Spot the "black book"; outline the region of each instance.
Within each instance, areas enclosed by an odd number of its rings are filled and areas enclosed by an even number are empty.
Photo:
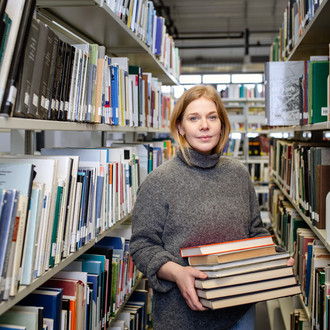
[[[57,120],[58,116],[58,99],[57,97],[59,93],[60,77],[61,79],[62,66],[61,68],[62,62],[63,50],[65,46],[65,42],[63,40],[59,39],[58,43],[57,52],[55,60],[55,69],[53,77],[51,90],[50,95],[50,100],[48,112],[48,119],[53,120]]]
[[[23,12],[17,37],[16,39],[14,51],[9,71],[5,89],[0,110],[0,113],[7,116],[11,115],[15,105],[17,92],[17,88],[19,83],[19,70],[24,56],[24,52],[31,23],[32,18],[36,3],[36,0],[26,0],[24,6]]]
[[[46,97],[44,106],[44,110],[46,113],[46,119],[50,119],[49,120],[53,119],[52,116],[52,104],[53,90],[54,78],[55,80],[56,65],[57,55],[60,44],[60,40],[58,36],[54,33],[53,36],[53,47],[50,65],[48,78],[47,87],[46,86],[47,91],[46,93],[47,97]],[[51,35],[53,31],[50,30]]]
[[[57,87],[56,95],[57,103],[56,101],[57,107],[57,120],[59,120],[63,121],[65,119],[64,110],[64,100],[65,80],[66,68],[68,60],[69,54],[69,49],[70,45],[64,42],[62,55],[59,70],[59,81]]]
[[[43,23],[39,21],[39,34],[38,43],[33,72],[31,84],[31,90],[29,100],[29,105],[27,113],[27,116],[41,119],[42,115],[38,109],[40,89],[42,74],[43,62],[44,64],[48,36],[49,28]]]
[[[41,119],[47,119],[48,111],[49,97],[49,93],[48,84],[50,73],[54,49],[57,44],[57,40],[55,43],[56,34],[50,29],[48,29],[48,33],[46,43],[45,52],[42,70],[41,77],[39,92],[39,96],[37,108],[38,117]]]
[[[25,117],[27,113],[29,103],[29,99],[31,88],[31,84],[36,53],[39,35],[39,23],[36,19],[32,19],[27,40],[27,44],[25,50],[23,61],[21,61],[19,81],[18,92],[14,110],[13,112],[13,116],[18,117]]]

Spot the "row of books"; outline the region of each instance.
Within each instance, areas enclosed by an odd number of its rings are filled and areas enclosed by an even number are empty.
[[[156,155],[164,153],[166,143],[159,143],[160,147],[153,146],[146,143],[141,145],[112,148],[64,148],[42,149],[41,156],[6,156],[0,158],[0,170],[2,179],[0,185],[4,201],[9,200],[6,191],[14,191],[18,193],[17,210],[11,215],[6,210],[6,203],[2,202],[0,223],[7,231],[1,231],[2,238],[1,243],[1,300],[5,300],[10,296],[15,296],[19,285],[28,285],[47,270],[60,262],[70,254],[89,242],[131,212],[139,184],[151,170],[159,164],[165,157],[158,156],[157,161],[153,162],[153,147]]]
[[[84,330],[107,329],[118,312],[119,308],[130,295],[140,276],[129,255],[129,241],[122,237],[109,237],[104,238],[91,248],[87,253],[83,254],[66,268],[47,281],[40,287],[27,296],[15,306],[0,316],[0,324],[7,324],[26,327],[26,329],[44,329],[44,324],[48,325],[48,329],[58,330],[63,329],[79,329]],[[129,302],[130,306],[138,305],[137,310],[142,308],[141,304],[145,301],[145,296],[135,294]],[[141,321],[145,322],[142,316]],[[142,326],[136,329],[143,329]]]
[[[318,229],[326,229],[326,219],[325,215],[326,207],[326,198],[330,187],[330,183],[328,179],[330,171],[330,149],[328,143],[296,142],[290,142],[282,140],[271,140],[270,165],[272,171],[285,191],[289,194],[293,201],[311,221]]]
[[[224,88],[220,90],[220,94],[221,98],[237,99],[242,98],[254,99],[255,98],[261,98],[265,96],[264,91],[264,86],[261,84],[231,84],[229,85],[228,85]]]
[[[300,288],[293,273],[292,267],[287,265],[289,257],[289,253],[285,252],[276,252],[272,236],[265,236],[199,246],[191,247],[181,249],[181,253],[182,257],[188,257],[188,263],[195,268],[202,271],[208,275],[208,279],[195,281],[195,286],[201,302],[204,306],[213,309],[224,308],[249,303],[258,302],[281,297],[295,295],[300,293]]]
[[[329,66],[329,56],[311,56],[309,60],[303,61],[271,62],[266,62],[265,67],[266,124],[272,126],[300,125],[313,124],[321,122],[329,121],[329,90],[328,86]]]
[[[273,183],[269,183],[269,188],[268,211],[272,220],[272,227],[276,234],[277,240],[279,244],[285,248],[292,254],[294,253],[297,239],[296,233],[298,228],[308,228],[308,224],[303,220],[299,213],[292,205],[287,199],[277,185]]]
[[[155,55],[163,65],[174,77],[178,78],[180,73],[180,60],[178,48],[175,46],[173,38],[167,31],[164,18],[158,15],[157,15],[155,7],[152,1],[144,0],[128,0],[124,1],[116,0],[106,0],[105,3],[136,35],[139,38],[150,48],[151,53]]]
[[[284,17],[282,25],[279,30],[279,35],[275,37],[270,49],[270,59],[273,61],[284,61],[290,54],[293,49],[298,43],[301,37],[308,26],[308,24],[312,21],[314,16],[317,12],[319,6],[322,1],[290,0],[285,8],[284,13]]]
[[[326,329],[330,313],[328,302],[330,298],[330,292],[325,282],[325,271],[330,263],[330,254],[321,242],[317,238],[314,232],[310,229],[308,225],[275,184],[271,184],[270,189],[269,208],[272,220],[272,224],[279,242],[284,247],[294,255],[295,263],[293,267],[294,271],[302,290],[302,296],[305,307],[305,312],[309,321],[315,329]]]
[[[269,171],[268,164],[263,162],[258,163],[252,162],[254,163],[248,163],[248,168],[252,181],[258,183],[268,183],[270,178],[269,175]]]
[[[296,263],[297,275],[301,284],[304,302],[314,328],[326,329],[325,325],[329,316],[330,311],[327,302],[330,298],[329,283],[329,275],[327,275],[327,283],[325,283],[325,272],[329,273],[330,254],[321,242],[317,238],[311,230],[307,228],[297,228],[297,244],[295,257]]]
[[[6,75],[1,76],[1,80],[5,85],[2,91],[3,100],[0,98],[0,113],[14,116],[54,120],[65,120],[81,122],[104,123],[112,125],[163,128],[168,126],[170,112],[173,106],[173,95],[162,93],[162,83],[149,72],[143,72],[141,67],[134,65],[130,65],[128,57],[111,57],[106,54],[105,46],[94,44],[70,44],[62,39],[50,28],[39,20],[32,18],[31,24],[26,27],[27,31],[25,46],[19,61],[19,68],[15,80]],[[4,49],[5,56],[11,49]],[[3,65],[0,70],[5,71]]]

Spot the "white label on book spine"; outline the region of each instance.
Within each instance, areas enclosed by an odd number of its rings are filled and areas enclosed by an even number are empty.
[[[67,100],[65,103],[64,110],[68,112],[69,110],[69,103]]]
[[[38,105],[38,102],[39,98],[37,94],[33,94],[33,97],[32,102],[35,107],[39,106]]]
[[[45,101],[44,108],[47,109],[49,108],[49,103],[50,103],[49,99],[45,99]]]
[[[76,242],[78,242],[80,241],[80,230],[77,231]]]
[[[9,90],[8,96],[7,100],[12,104],[14,104],[15,100],[16,100],[17,90],[15,86],[11,86]]]
[[[328,107],[321,107],[321,115],[323,116],[327,116],[328,114]]]
[[[53,257],[55,257],[56,245],[56,243],[54,243],[52,244],[51,255]]]
[[[26,91],[24,98],[24,103],[27,107],[28,106],[29,100],[29,95]]]
[[[101,117],[102,113],[102,107],[98,107],[98,115],[100,115]]]

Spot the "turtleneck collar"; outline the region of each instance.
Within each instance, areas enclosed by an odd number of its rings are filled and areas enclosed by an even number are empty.
[[[220,157],[220,154],[216,153],[208,155],[202,154],[193,149],[189,148],[187,151],[188,160],[189,160],[191,166],[202,168],[211,168],[217,165],[218,162]],[[183,156],[183,155],[180,149],[177,151],[177,155],[183,162],[187,163]]]

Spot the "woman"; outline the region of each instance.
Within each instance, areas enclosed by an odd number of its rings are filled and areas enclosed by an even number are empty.
[[[131,240],[131,253],[134,263],[148,278],[151,286],[154,290],[154,329],[238,329],[243,322],[245,330],[254,328],[254,312],[253,305],[245,305],[212,311],[204,308],[198,299],[194,286],[195,278],[205,279],[207,275],[189,266],[186,260],[180,256],[180,249],[184,247],[228,241],[259,236],[269,235],[262,223],[255,191],[246,167],[239,161],[221,156],[222,151],[226,144],[230,131],[230,124],[226,111],[218,93],[213,87],[200,85],[187,90],[177,102],[172,113],[170,127],[172,135],[179,145],[179,151],[174,158],[152,171],[140,186],[133,212],[133,232]]]

